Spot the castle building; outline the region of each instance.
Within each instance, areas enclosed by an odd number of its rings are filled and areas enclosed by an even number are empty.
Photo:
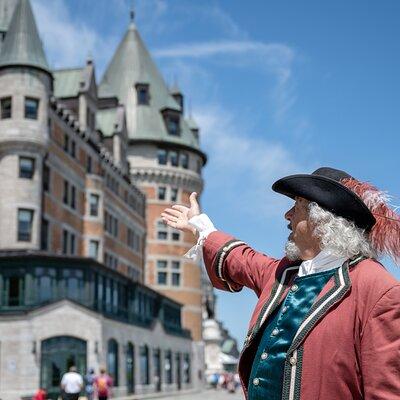
[[[183,96],[178,88],[168,89],[144,45],[135,25],[131,22],[99,85],[96,81],[95,64],[90,58],[82,68],[52,70],[47,61],[29,0],[0,0],[0,222],[0,399],[11,400],[30,396],[40,387],[45,387],[53,399],[58,395],[61,376],[73,364],[84,375],[89,368],[107,367],[114,380],[116,396],[194,389],[202,385],[204,365],[204,348],[202,338],[202,280],[200,266],[181,257],[193,244],[193,238],[160,225],[159,215],[166,206],[176,202],[187,204],[191,191],[202,192],[203,183],[201,172],[207,158],[199,146],[199,130],[193,120],[185,118]]]

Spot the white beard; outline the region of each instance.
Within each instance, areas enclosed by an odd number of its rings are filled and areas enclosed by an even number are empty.
[[[300,249],[297,246],[292,240],[288,240],[285,245],[285,253],[287,258],[291,261],[295,261],[300,259],[301,257]]]

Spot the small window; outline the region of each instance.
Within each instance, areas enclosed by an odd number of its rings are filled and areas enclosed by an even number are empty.
[[[70,254],[74,255],[76,252],[76,242],[75,238],[76,240],[75,234],[72,234],[71,232],[70,237]]]
[[[196,166],[196,170],[199,175],[201,172],[202,164],[200,160],[197,160]]]
[[[39,100],[34,98],[27,98],[29,97],[25,98],[25,118],[30,119],[38,119]]]
[[[99,241],[97,240],[90,240],[89,245],[89,257],[90,257],[97,260],[98,259],[99,249]]]
[[[63,248],[63,254],[68,254],[68,246],[69,232],[67,230],[63,230],[63,240],[62,244]]]
[[[18,241],[30,242],[31,240],[32,229],[33,215],[34,211],[33,210],[25,209],[18,209]]]
[[[172,230],[172,232],[171,236],[173,241],[179,241],[180,239],[180,231],[176,230]]]
[[[136,84],[137,94],[137,104],[140,105],[149,105],[150,100],[149,91],[149,85],[143,84],[138,84],[137,86]]]
[[[167,116],[167,129],[169,134],[173,136],[180,136],[180,126],[179,115],[171,115]]]
[[[92,160],[91,156],[87,155],[86,164],[86,169],[87,173],[91,174],[92,172]]]
[[[157,153],[158,163],[161,165],[166,165],[167,163],[167,151],[163,149],[159,149]]]
[[[169,153],[169,157],[170,163],[171,165],[177,167],[179,165],[178,154],[176,151],[170,151]]]
[[[163,221],[158,221],[157,224],[157,239],[160,240],[167,240],[168,236],[168,228],[164,223]]]
[[[176,202],[178,199],[178,188],[171,188],[171,194],[170,198],[171,202]]]
[[[180,154],[181,162],[181,167],[185,169],[188,169],[189,165],[189,161],[188,154],[186,153],[182,153]]]
[[[0,100],[1,114],[1,119],[8,119],[12,117],[12,98],[10,97],[5,97],[7,98],[3,98]]]
[[[158,200],[166,200],[166,187],[162,186],[159,186],[158,189]]]
[[[19,160],[19,177],[21,178],[28,179],[32,179],[34,174],[35,168],[35,162],[34,158],[28,157],[20,157]]]
[[[95,216],[96,218],[99,214],[99,201],[100,199],[99,195],[95,194],[90,194],[89,200],[90,212],[90,216]]]
[[[167,262],[165,261],[157,261],[158,270],[157,271],[157,284],[162,285],[167,285],[168,283],[168,279]]]
[[[69,193],[69,182],[65,180],[64,179],[63,196],[63,203],[67,205],[68,205]]]
[[[75,186],[71,185],[71,201],[70,205],[72,209],[75,209],[76,207],[76,190]]]
[[[68,134],[64,134],[64,143],[63,147],[66,152],[69,152],[69,138]]]
[[[73,158],[77,157],[76,156],[76,142],[72,140],[71,143],[71,153],[70,153]]]
[[[50,190],[50,169],[48,165],[44,163],[43,168],[43,190],[47,192]]]
[[[48,246],[49,226],[49,221],[43,218],[42,217],[41,230],[41,250],[48,250]]]
[[[180,286],[181,284],[181,279],[180,262],[178,261],[172,261],[171,264],[171,285],[174,286]]]

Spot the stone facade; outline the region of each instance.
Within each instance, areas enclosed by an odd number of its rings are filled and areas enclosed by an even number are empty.
[[[183,113],[183,95],[170,93],[151,60],[146,60],[149,82],[136,81],[134,70],[121,72],[132,73],[133,97],[127,98],[106,88],[107,80],[97,85],[94,61],[90,60],[81,68],[53,71],[49,69],[36,26],[29,0],[0,0],[0,179],[2,186],[0,197],[0,349],[0,399],[11,400],[32,395],[38,387],[57,388],[56,378],[81,356],[85,358],[78,366],[83,374],[89,367],[112,366],[117,383],[114,393],[119,396],[201,387],[204,377],[204,344],[202,340],[202,312],[203,296],[200,266],[181,257],[195,242],[190,236],[168,230],[165,237],[158,223],[161,210],[175,202],[187,204],[191,191],[201,193],[203,186],[201,170],[207,160],[198,143],[198,128],[191,129]],[[147,137],[142,134],[143,123],[160,128],[164,137]],[[154,104],[138,104],[142,89],[150,90]],[[178,163],[160,160],[160,150],[177,153]],[[148,380],[143,374],[144,355],[140,352],[146,348]],[[139,39],[138,57],[149,57]],[[138,31],[130,25],[127,36],[138,38]],[[147,106],[153,110],[144,123],[142,113]],[[49,374],[46,362],[51,362],[58,367]],[[160,274],[160,261],[166,263],[165,276]],[[64,347],[60,354],[53,351],[58,342]],[[79,354],[73,349],[75,345],[86,349]],[[160,186],[166,193],[160,197]],[[134,348],[133,357],[126,354]]]

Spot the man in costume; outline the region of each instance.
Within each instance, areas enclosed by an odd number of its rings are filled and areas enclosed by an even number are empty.
[[[255,251],[245,243],[215,229],[208,217],[200,212],[195,193],[190,196],[190,208],[179,205],[166,209],[162,215],[164,222],[174,228],[189,231],[199,235],[198,244],[186,255],[191,258],[201,253],[211,281],[216,288],[236,292],[245,286],[255,291],[259,299],[250,322],[249,329],[240,358],[239,372],[246,399],[291,400],[343,400],[347,399],[380,400],[400,399],[400,285],[376,259],[386,253],[398,262],[400,258],[400,218],[387,204],[387,196],[368,183],[362,183],[341,170],[323,167],[310,174],[294,175],[282,178],[273,184],[272,190],[295,199],[295,204],[285,215],[291,231],[286,246],[286,257],[275,259]]]

